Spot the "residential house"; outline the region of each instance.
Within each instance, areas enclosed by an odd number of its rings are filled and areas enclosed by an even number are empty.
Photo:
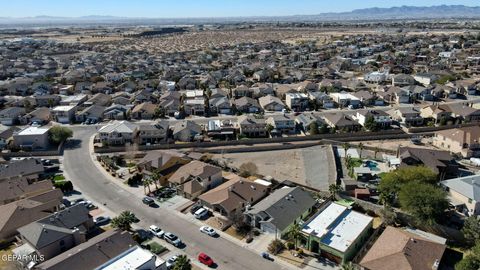
[[[186,142],[190,142],[192,141],[202,134],[202,130],[203,130],[201,126],[192,121],[184,120],[186,121],[176,122],[172,128],[172,135],[174,139],[174,140],[179,141]]]
[[[83,243],[78,245],[72,250],[60,254],[35,266],[33,269],[38,270],[72,270],[95,269],[110,260],[118,256],[132,247],[137,245],[128,231],[108,230],[107,231],[96,236]]]
[[[372,229],[373,218],[352,210],[342,205],[333,202],[329,202],[322,207],[319,212],[303,224],[302,231],[306,239],[300,240],[302,244],[306,246],[311,252],[320,254],[324,257],[337,263],[343,263],[352,260],[357,253],[370,236]]]
[[[249,137],[265,137],[267,134],[267,124],[265,120],[266,119],[258,119],[252,116],[247,115],[243,115],[239,117],[238,118],[238,122],[237,120],[236,126],[239,131],[239,134]]]
[[[424,120],[421,116],[419,111],[415,108],[411,107],[399,107],[399,108],[391,110],[388,112],[392,117],[392,119],[407,126],[419,126],[423,124]]]
[[[295,120],[289,116],[285,114],[281,114],[283,115],[273,115],[269,117],[268,117],[266,121],[267,125],[271,125],[274,129],[270,132],[273,133],[277,132],[283,134],[291,134],[295,133],[296,129]]]
[[[325,109],[330,109],[335,107],[335,103],[330,95],[324,92],[309,91],[308,94],[309,99],[315,102],[320,106]]]
[[[192,160],[184,154],[174,151],[163,150],[161,151],[148,151],[146,155],[137,163],[137,167],[140,172],[146,177],[151,177],[155,174],[161,178],[157,179],[162,186],[166,185],[169,177],[174,173],[182,166],[190,162]]]
[[[350,94],[354,97],[360,101],[363,105],[367,106],[374,105],[375,99],[376,98],[374,94],[373,94],[369,91],[365,90],[361,90]]]
[[[2,205],[0,205],[0,241],[8,242],[14,240],[14,237],[18,234],[17,230],[21,227],[37,220],[48,216],[58,210],[62,201],[63,195],[59,189],[49,189],[51,190],[41,193],[32,195],[25,198]]]
[[[38,107],[52,107],[57,105],[60,103],[61,97],[57,95],[39,95],[34,97],[35,99],[35,105]]]
[[[448,197],[451,205],[453,205],[457,211],[465,215],[470,216],[476,216],[480,214],[480,175],[471,175],[469,176],[461,177],[443,181],[442,180],[441,185],[448,193]]]
[[[309,101],[308,97],[306,94],[302,93],[286,93],[285,98],[285,104],[293,111],[294,111],[298,112],[303,111],[308,107]]]
[[[94,105],[101,106],[108,106],[111,104],[112,100],[111,96],[103,93],[98,93],[94,95],[86,101],[84,102],[84,106],[90,106]]]
[[[299,129],[306,133],[310,133],[310,127],[312,123],[316,123],[318,128],[320,128],[326,125],[325,121],[318,115],[311,113],[301,113],[295,118],[295,122]]]
[[[21,129],[17,127],[11,127],[0,125],[0,149],[2,149],[6,148],[6,147],[13,138],[13,135],[14,133],[19,131]]]
[[[60,123],[67,124],[72,122],[75,118],[75,113],[77,108],[76,105],[62,105],[54,108],[52,110],[53,119],[58,122]]]
[[[47,149],[49,146],[49,129],[51,129],[47,127],[43,127],[29,126],[13,134],[13,145],[14,147],[26,150],[30,150]]]
[[[450,177],[456,177],[458,174],[458,165],[455,160],[448,151],[443,151],[420,148],[404,147],[399,147],[397,156],[401,160],[400,167],[413,166],[425,166],[429,168],[438,175],[438,179],[442,180],[446,179]]]
[[[121,269],[125,268],[135,270],[153,269],[158,270],[167,270],[166,261],[159,258],[154,254],[148,250],[144,249],[137,245],[130,248],[122,253],[94,269],[101,270],[114,270]]]
[[[127,121],[112,121],[107,124],[98,130],[98,139],[100,143],[108,145],[123,145],[127,143],[133,143],[138,131],[138,126],[134,124]]]
[[[413,76],[405,74],[397,74],[392,77],[392,86],[405,87],[403,86],[413,85],[415,84],[415,80]]]
[[[131,112],[131,118],[139,120],[144,119],[153,119],[155,116],[157,105],[149,102],[145,102],[140,104],[139,104],[134,107]]]
[[[206,128],[207,135],[210,137],[228,139],[235,139],[236,130],[233,122],[229,120],[209,120],[208,123],[205,128]]]
[[[480,126],[473,126],[471,127],[466,127],[462,128],[437,131],[433,139],[433,145],[441,149],[449,151],[456,154],[459,154],[465,158],[476,157],[480,156]]]
[[[205,113],[205,101],[204,92],[201,90],[187,90],[186,93],[186,97],[183,104],[184,108],[184,112],[188,115],[202,115],[202,117]]]
[[[375,71],[364,75],[364,81],[368,83],[372,83],[377,84],[382,83],[386,81],[388,76],[388,72],[381,72]]]
[[[98,105],[92,105],[80,111],[77,111],[75,117],[76,121],[79,122],[91,121],[95,123],[101,122],[103,119],[104,114],[106,107]]]
[[[40,160],[36,158],[26,158],[19,160],[11,161],[5,164],[0,164],[0,180],[12,180],[18,178],[25,178],[31,181],[34,181],[40,178],[40,177],[44,172],[44,167]]]
[[[169,123],[166,121],[159,121],[153,124],[138,124],[138,131],[137,135],[138,143],[144,145],[164,143],[167,141],[169,133]]]
[[[434,105],[429,105],[431,106],[426,106],[420,109],[420,116],[425,119],[433,121],[435,124],[439,124],[443,121],[445,121],[444,125],[451,117],[451,112],[446,108],[442,106]]]
[[[457,122],[461,123],[464,122],[476,122],[480,121],[480,110],[460,103],[455,103],[451,104],[443,104],[438,106],[450,112],[452,117],[457,119]]]
[[[86,241],[86,234],[93,229],[95,225],[88,209],[82,204],[75,205],[42,218],[27,225],[23,226],[18,229],[22,243],[33,247],[39,255],[44,257],[47,260],[56,256]]]
[[[220,185],[204,193],[198,197],[199,200],[202,205],[227,217],[233,219],[238,215],[242,215],[243,211],[250,208],[250,207],[258,202],[268,194],[268,187],[264,185],[254,182],[242,177],[232,174],[224,180],[228,180]]]
[[[52,115],[50,109],[45,107],[41,107],[36,109],[31,112],[24,115],[20,117],[20,123],[23,124],[28,124],[35,123],[41,125],[43,125],[49,123],[52,119]]]
[[[63,96],[60,102],[60,105],[63,106],[79,106],[83,104],[88,98],[88,96],[84,94],[77,94],[79,95],[67,96]]]
[[[424,270],[441,269],[442,258],[446,249],[445,240],[437,236],[429,234],[425,232],[419,232],[388,226],[383,232],[359,263],[363,270],[388,270],[393,269],[416,270]]]
[[[244,97],[239,98],[234,100],[233,103],[237,112],[248,113],[257,113],[262,111],[261,107],[257,100],[254,99],[249,97],[244,96]]]
[[[127,118],[130,113],[130,107],[123,105],[118,104],[114,104],[104,110],[103,115],[104,119],[115,120],[123,120],[127,119]]]
[[[174,115],[175,112],[179,112],[180,111],[181,103],[180,101],[181,95],[179,92],[173,91],[171,91],[164,94],[160,97],[159,103],[159,107],[163,108],[165,110],[165,114],[168,115]]]
[[[327,125],[331,128],[335,129],[335,130],[351,132],[353,131],[357,131],[361,129],[361,126],[344,113],[338,112],[340,113],[328,113],[324,115],[324,120]]]
[[[333,101],[337,103],[340,107],[344,107],[357,108],[361,105],[361,103],[360,99],[354,96],[350,93],[344,92],[340,92],[338,93],[330,93],[331,98],[332,96]]]
[[[245,213],[246,221],[253,227],[259,229],[265,233],[277,235],[277,237],[281,237],[285,236],[289,229],[294,224],[299,224],[305,218],[311,214],[316,204],[316,201],[308,191],[306,191],[299,187],[283,187],[278,189],[256,204],[250,207]]]
[[[199,161],[195,160],[181,167],[174,173],[171,176],[168,180],[169,184],[177,189],[177,193],[189,199],[195,199],[201,194],[222,184],[223,180],[221,168]]]
[[[30,179],[27,177],[17,177],[9,179],[4,179],[0,180],[0,205],[7,204],[19,200],[48,192],[54,189],[52,182],[48,180],[37,181],[37,179]]]
[[[418,73],[414,75],[413,76],[414,80],[419,83],[425,86],[426,87],[428,87],[436,82],[438,78],[438,76],[434,74],[428,73]]]
[[[22,116],[26,113],[24,108],[18,107],[10,107],[0,111],[0,123],[3,125],[13,125],[18,123],[21,116]]]
[[[266,95],[268,96],[260,97],[258,100],[261,107],[266,111],[281,111],[285,109],[285,105],[280,99],[276,97],[271,95]]]
[[[374,122],[380,127],[384,128],[389,127],[392,123],[392,118],[389,114],[384,111],[380,110],[365,110],[361,111],[357,111],[356,118],[356,119],[360,125],[365,126],[366,119],[373,118]]]
[[[232,106],[228,97],[222,96],[223,97],[218,97],[210,98],[209,101],[209,105],[210,113],[229,114],[233,113],[232,112]]]

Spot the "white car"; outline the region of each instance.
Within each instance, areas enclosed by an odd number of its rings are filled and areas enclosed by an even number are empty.
[[[153,233],[152,234],[156,236],[157,237],[162,238],[164,234],[164,231],[159,228],[159,227],[155,225],[151,225],[149,228],[149,231]]]
[[[165,232],[163,235],[164,239],[169,243],[177,247],[179,247],[182,243],[180,239],[175,235],[174,234],[169,232]]]
[[[203,219],[207,217],[209,213],[208,210],[202,207],[203,208],[198,209],[194,214],[195,218],[199,219]]]
[[[217,232],[212,228],[208,226],[203,226],[201,227],[200,228],[200,232],[204,233],[210,236],[212,236],[212,237],[217,235]]]
[[[170,269],[174,267],[177,260],[178,256],[175,255],[167,259],[166,264],[167,269]]]

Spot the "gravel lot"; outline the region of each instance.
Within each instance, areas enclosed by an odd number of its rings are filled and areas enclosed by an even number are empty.
[[[278,181],[287,180],[303,185],[307,185],[318,189],[327,190],[330,182],[334,183],[335,164],[332,156],[327,150],[326,146],[316,146],[307,148],[290,150],[267,151],[259,152],[218,154],[212,157],[219,160],[226,159],[232,167],[238,168],[242,164],[250,161],[256,164],[258,169],[258,173],[265,176],[271,176]]]

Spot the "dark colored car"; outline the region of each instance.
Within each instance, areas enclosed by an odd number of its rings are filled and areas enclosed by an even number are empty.
[[[144,197],[142,200],[143,203],[150,206],[154,204],[155,203],[153,199],[149,197]]]
[[[202,208],[202,205],[200,204],[195,204],[191,207],[190,212],[192,214],[193,214],[201,208]]]

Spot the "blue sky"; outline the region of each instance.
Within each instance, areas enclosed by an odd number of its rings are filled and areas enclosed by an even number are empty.
[[[469,6],[480,6],[479,0],[461,0],[457,1],[429,0],[398,0],[394,1],[388,0],[0,0],[0,17],[27,17],[41,15],[75,17],[89,15],[105,15],[135,17],[169,18],[176,17],[215,17],[238,16],[269,16],[315,14],[326,12],[339,12],[368,7],[387,7],[404,5],[425,6],[447,4],[445,5],[461,4]]]

